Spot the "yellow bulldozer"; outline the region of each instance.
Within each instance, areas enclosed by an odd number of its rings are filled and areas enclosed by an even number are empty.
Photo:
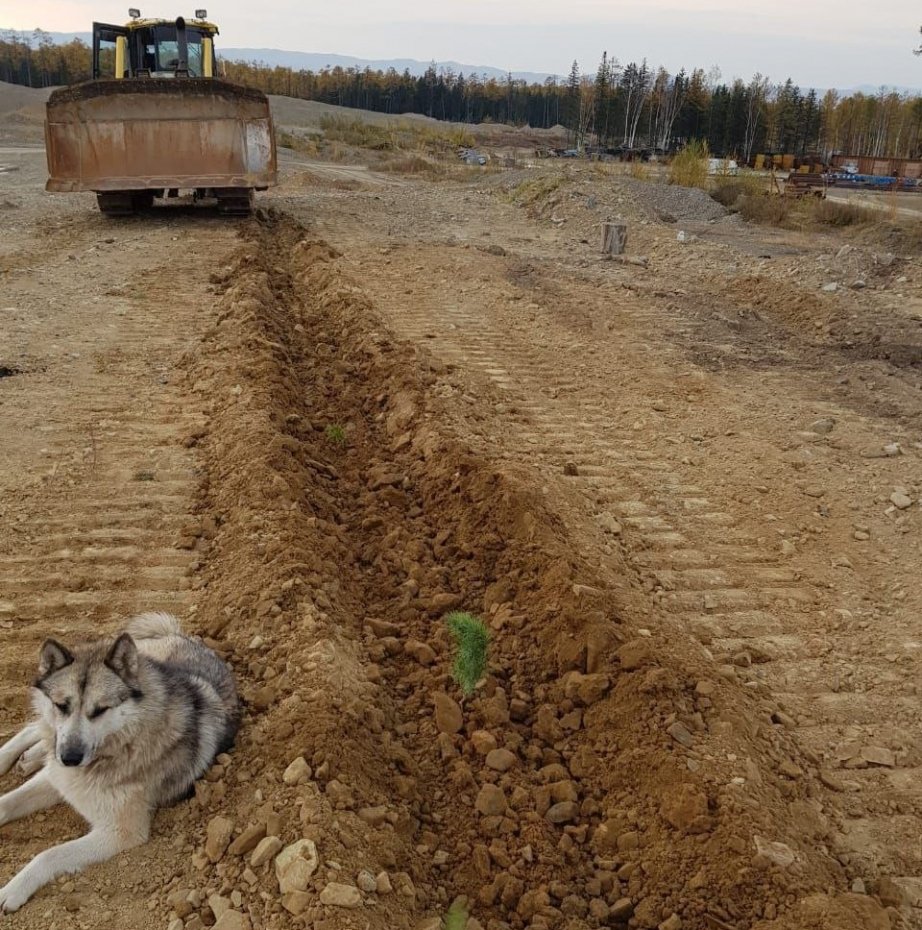
[[[194,19],[145,19],[133,8],[126,26],[93,23],[92,80],[54,91],[47,102],[45,132],[49,178],[45,189],[54,192],[95,191],[101,212],[119,216],[150,207],[157,197],[178,197],[191,191],[194,200],[211,200],[221,213],[246,214],[253,209],[254,193],[277,184],[277,157],[269,102],[262,92],[218,79],[214,40],[219,28],[207,20],[207,11],[198,9]]]

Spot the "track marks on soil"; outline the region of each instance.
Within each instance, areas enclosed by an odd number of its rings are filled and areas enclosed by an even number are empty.
[[[629,406],[649,406],[666,384],[686,382],[708,391],[707,384],[683,357],[657,336],[664,324],[661,308],[628,299],[618,304],[616,334],[581,332],[569,318],[568,299],[559,296],[554,311],[532,312],[533,327],[517,322],[529,314],[492,311],[489,290],[480,289],[477,303],[460,301],[454,292],[418,284],[410,298],[399,288],[376,287],[378,301],[394,330],[428,349],[437,358],[464,373],[475,397],[478,383],[499,391],[505,410],[502,444],[511,456],[532,463],[547,481],[566,482],[580,491],[603,536],[620,527],[619,541],[651,599],[677,623],[703,641],[757,690],[773,693],[782,708],[802,721],[796,735],[820,767],[837,768],[836,749],[848,737],[910,748],[914,738],[891,727],[904,683],[889,672],[887,659],[874,649],[865,651],[851,637],[838,643],[839,657],[851,653],[874,685],[868,690],[847,686],[842,696],[837,663],[813,659],[815,638],[837,641],[836,630],[858,633],[858,622],[841,623],[833,609],[841,606],[829,592],[812,584],[767,541],[772,536],[741,517],[738,502],[720,500],[682,477],[664,443],[651,443],[648,424],[622,415],[617,398],[599,393],[603,365],[618,366],[613,391],[630,380]],[[879,792],[889,775],[871,770],[847,778],[852,795],[844,805],[830,797],[829,808],[842,807],[847,819],[857,817],[860,828],[845,823],[843,842],[856,877],[873,880],[877,875],[922,873],[922,847],[910,841],[906,824],[922,825],[922,790],[904,789],[880,800]],[[572,320],[579,319],[586,301],[600,300],[589,289],[574,287]],[[700,329],[674,308],[665,317]],[[885,691],[887,711],[876,705],[874,689]],[[566,462],[575,464],[575,476],[560,477]],[[916,765],[914,752],[907,753],[903,764]],[[555,276],[552,288],[559,295],[562,282]],[[848,412],[835,410],[841,420],[850,419]]]

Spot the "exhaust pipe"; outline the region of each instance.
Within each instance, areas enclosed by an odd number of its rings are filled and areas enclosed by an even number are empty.
[[[177,61],[176,74],[181,75],[188,76],[188,47],[186,27],[186,23],[184,17],[177,17],[176,22],[177,48]]]

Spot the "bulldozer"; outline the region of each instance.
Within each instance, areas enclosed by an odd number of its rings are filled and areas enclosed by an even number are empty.
[[[128,215],[152,206],[156,198],[175,198],[191,193],[194,201],[212,201],[223,214],[249,214],[254,207],[254,191],[262,191],[278,183],[275,139],[268,99],[262,92],[218,78],[214,43],[219,28],[207,20],[207,10],[195,10],[195,19],[142,19],[139,10],[131,8],[126,26],[93,23],[92,80],[53,91],[46,105],[45,136],[49,177],[45,189],[52,192],[95,191],[100,210],[107,215]]]

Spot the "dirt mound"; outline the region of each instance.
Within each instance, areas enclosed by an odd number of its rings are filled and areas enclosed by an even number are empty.
[[[214,919],[208,900],[251,915],[253,927],[355,927],[355,907],[369,928],[433,928],[456,896],[466,896],[471,928],[720,927],[793,927],[818,914],[812,893],[845,886],[842,870],[825,848],[831,827],[812,790],[815,761],[798,755],[770,703],[748,693],[695,643],[627,627],[615,589],[585,559],[524,468],[480,456],[452,435],[450,410],[438,399],[448,374],[389,337],[362,292],[345,277],[336,252],[287,219],[272,216],[247,228],[241,248],[217,281],[223,292],[218,319],[188,365],[190,388],[209,403],[209,427],[187,438],[201,447],[204,481],[201,514],[181,542],[201,552],[199,628],[232,658],[249,710],[237,749],[201,784],[186,824],[200,831],[200,845],[164,891],[189,928]],[[463,701],[449,674],[451,646],[443,615],[453,608],[472,610],[488,620],[492,638],[489,672],[474,697]],[[855,908],[845,899],[826,902],[839,930],[887,917],[876,905],[850,924]],[[304,839],[303,845],[296,877],[281,883],[271,861],[280,848]]]
[[[639,208],[652,218],[673,222],[689,221],[694,222],[707,222],[719,220],[727,216],[727,210],[717,202],[704,190],[652,181],[646,181],[629,178],[621,178],[618,183]]]
[[[0,116],[6,116],[16,111],[25,110],[43,114],[43,106],[55,88],[33,88],[0,82]]]

